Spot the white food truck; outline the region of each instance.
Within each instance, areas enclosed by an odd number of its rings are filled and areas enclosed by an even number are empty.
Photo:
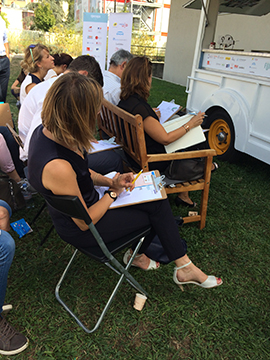
[[[222,12],[261,16],[270,12],[270,0],[192,0],[184,6],[188,7],[201,8],[201,14],[191,75],[188,79],[186,90],[188,94],[187,105],[188,111],[192,112],[205,111],[207,116],[202,127],[209,129],[208,136],[209,147],[216,149],[218,156],[225,160],[233,160],[236,156],[238,151],[248,154],[270,165],[270,47],[267,52],[266,49],[245,52],[246,49],[234,50],[235,42],[230,35],[218,39],[214,36],[218,14]],[[255,35],[269,37],[269,34],[259,34]],[[248,20],[249,16],[242,15]]]

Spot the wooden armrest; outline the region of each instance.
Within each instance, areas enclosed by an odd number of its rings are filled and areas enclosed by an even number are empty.
[[[216,150],[212,149],[204,149],[202,150],[190,151],[186,151],[174,153],[166,154],[147,154],[148,160],[148,162],[169,161],[171,160],[186,159],[202,157],[215,156],[216,154]]]

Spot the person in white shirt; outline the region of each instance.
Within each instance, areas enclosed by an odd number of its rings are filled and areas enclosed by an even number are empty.
[[[129,52],[125,50],[121,49],[113,54],[110,60],[109,69],[104,72],[104,85],[103,90],[104,98],[111,102],[111,103],[117,106],[120,100],[121,84],[121,77],[124,69],[129,60],[134,56]]]
[[[7,31],[5,22],[0,15],[0,102],[6,102],[6,98],[9,79],[10,73],[10,63],[9,56],[10,58],[9,50],[9,46],[8,42]],[[1,0],[0,2],[0,14],[1,12]]]
[[[29,143],[33,132],[41,123],[41,113],[44,99],[50,87],[58,77],[53,77],[35,86],[27,96],[21,107],[19,114],[18,121],[19,136],[20,136],[24,145],[24,149],[20,148],[20,159],[25,162],[28,158]],[[112,151],[106,151],[104,152],[96,153],[88,155],[89,167],[91,163],[91,168],[103,174],[109,173],[111,171],[123,172],[122,160],[121,157]],[[103,76],[99,65],[93,56],[86,55],[82,55],[73,60],[65,72],[74,71],[86,76],[93,78],[103,87]]]

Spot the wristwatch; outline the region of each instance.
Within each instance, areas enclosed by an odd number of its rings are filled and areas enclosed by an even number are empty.
[[[108,190],[107,189],[104,193],[105,196],[106,193],[109,194],[110,197],[115,201],[117,199],[117,195],[114,191]]]

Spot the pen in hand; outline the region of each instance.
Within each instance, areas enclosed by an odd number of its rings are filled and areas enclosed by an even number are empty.
[[[139,177],[143,171],[143,168],[135,177],[132,181],[132,184],[136,183],[135,182]],[[128,189],[131,189],[129,188],[125,189],[128,191]]]

